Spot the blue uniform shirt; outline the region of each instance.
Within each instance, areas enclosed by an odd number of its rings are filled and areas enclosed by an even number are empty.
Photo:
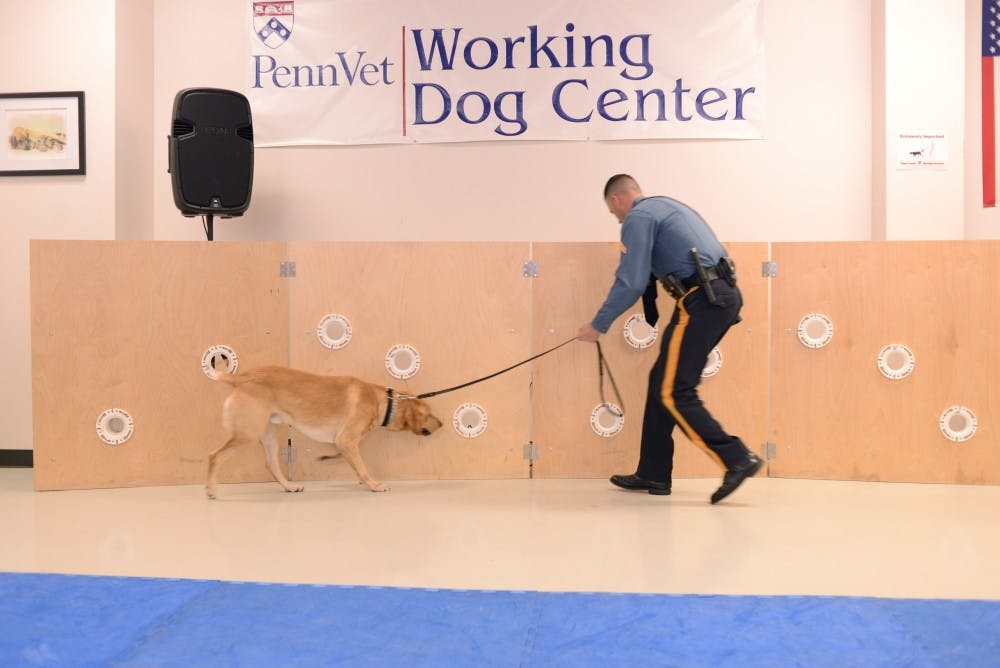
[[[681,202],[669,197],[638,197],[622,222],[621,231],[622,249],[614,283],[606,299],[591,324],[599,331],[605,334],[614,321],[638,300],[645,290],[651,274],[661,281],[666,275],[673,274],[683,279],[693,275],[697,270],[690,252],[690,248],[697,248],[703,267],[715,267],[727,253],[703,218],[695,211]]]

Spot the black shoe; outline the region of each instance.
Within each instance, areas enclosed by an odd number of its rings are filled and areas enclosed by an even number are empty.
[[[633,474],[630,475],[612,475],[609,480],[615,485],[624,489],[635,491],[648,491],[648,493],[655,495],[669,495],[671,492],[671,483],[650,481]]]
[[[743,462],[727,470],[724,476],[723,483],[711,497],[711,503],[714,504],[725,498],[737,489],[743,482],[746,478],[751,477],[758,472],[764,462],[756,455],[752,453],[748,453],[747,459]]]

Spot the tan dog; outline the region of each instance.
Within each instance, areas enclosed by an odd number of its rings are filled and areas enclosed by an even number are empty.
[[[232,448],[259,442],[265,447],[267,468],[287,492],[300,492],[304,487],[288,482],[279,466],[276,424],[287,423],[317,442],[332,444],[352,466],[362,483],[373,491],[387,491],[389,487],[373,480],[359,455],[359,441],[374,428],[381,425],[392,431],[410,431],[419,435],[429,435],[442,426],[424,401],[349,376],[322,376],[277,366],[256,368],[242,375],[216,374],[215,379],[233,386],[233,391],[224,402],[222,421],[230,436],[225,444],[210,454],[206,490],[208,498],[215,498],[217,470],[220,455]]]

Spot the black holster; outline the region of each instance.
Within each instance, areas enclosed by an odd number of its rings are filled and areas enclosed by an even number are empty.
[[[720,278],[726,281],[731,287],[735,287],[737,282],[736,271],[736,266],[734,260],[728,256],[724,256],[715,268]]]
[[[690,253],[693,259],[696,269],[696,274],[698,283],[704,291],[707,301],[714,306],[718,306],[719,303],[711,283],[712,278],[708,273],[706,269],[701,263],[700,257],[696,248],[691,248]]]
[[[663,285],[668,294],[676,300],[678,300],[682,298],[687,291],[682,282],[675,274],[667,274],[663,280]]]

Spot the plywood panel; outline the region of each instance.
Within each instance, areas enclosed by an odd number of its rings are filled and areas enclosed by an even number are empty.
[[[32,364],[35,483],[37,489],[57,489],[200,483],[205,479],[207,453],[223,443],[219,414],[227,389],[207,379],[201,368],[202,353],[215,344],[229,345],[238,354],[241,367],[285,362],[287,354],[287,309],[279,265],[285,254],[284,243],[193,243],[101,241],[31,241]],[[96,420],[104,410],[115,407],[124,409],[134,418],[134,434],[125,444],[106,446],[96,435]],[[222,481],[268,480],[260,451],[236,453],[223,467]]]
[[[530,281],[521,275],[529,250],[528,243],[302,243],[290,243],[290,256],[296,261],[297,275],[291,285],[291,366],[315,373],[353,376],[415,394],[448,388],[489,374],[530,356]],[[529,373],[527,365],[484,383],[427,400],[446,426],[428,438],[376,429],[361,443],[362,456],[375,479],[496,478],[528,477],[528,464],[522,456],[530,431]],[[299,434],[293,435],[298,455],[290,473],[299,480],[354,479],[354,472],[341,460],[319,462],[316,457],[330,451]],[[352,325],[352,339],[346,347],[332,351],[319,343],[315,331],[321,319],[330,312],[345,315]],[[400,342],[414,347],[422,358],[419,373],[407,380],[396,380],[385,369],[386,352]],[[458,435],[451,425],[454,410],[466,402],[479,403],[487,412],[487,430],[472,440]]]
[[[623,395],[626,410],[624,430],[611,438],[596,435],[590,427],[590,412],[600,403],[595,345],[578,342],[536,362],[534,369],[534,433],[540,452],[535,474],[546,477],[602,477],[636,470],[648,373],[658,353],[658,342],[641,351],[624,341],[623,326],[632,313],[641,313],[641,302],[620,317],[602,339],[602,346]],[[700,389],[702,399],[727,430],[742,437],[749,447],[756,449],[767,439],[767,281],[760,276],[761,262],[767,258],[767,244],[726,244],[738,265],[739,281],[744,297],[743,321],[729,332],[720,345],[724,364],[719,374],[703,381]],[[548,243],[533,245],[533,254],[539,265],[539,276],[534,281],[534,324],[535,349],[542,350],[575,335],[581,323],[591,319],[605,297],[618,261],[618,243]],[[675,477],[717,476],[721,473],[716,465],[675,429]],[[661,290],[658,304],[664,326],[673,308],[674,301]],[[604,398],[612,400],[609,384]]]
[[[772,476],[891,481],[986,483],[1000,483],[1000,450],[996,423],[1000,398],[992,389],[1000,360],[997,336],[1000,318],[995,307],[995,286],[1000,275],[1000,241],[930,242],[870,242],[814,244],[774,244],[773,253],[780,271],[773,288],[773,437],[777,444],[777,458],[771,463]],[[972,408],[979,421],[979,432],[970,440],[958,444],[944,438],[937,427],[942,411],[953,404]],[[916,361],[915,371],[904,380],[890,381],[877,372],[878,351],[890,343],[903,343],[913,351]],[[826,348],[808,349],[799,343],[796,332],[801,317],[810,312],[824,312],[834,323],[834,336]]]

